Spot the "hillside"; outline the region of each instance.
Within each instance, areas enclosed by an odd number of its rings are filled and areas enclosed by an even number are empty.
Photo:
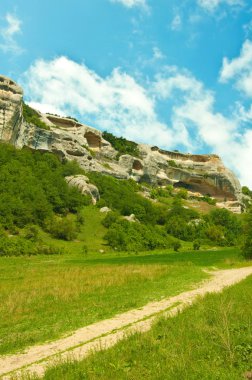
[[[233,173],[224,166],[220,158],[215,155],[202,155],[184,154],[176,151],[172,152],[163,150],[155,146],[149,146],[128,141],[122,138],[118,138],[107,132],[103,133],[95,129],[80,123],[76,119],[41,113],[32,109],[23,103],[23,90],[10,79],[0,76],[0,141],[11,143],[18,148],[27,147],[41,151],[46,151],[54,153],[62,159],[77,161],[80,167],[87,171],[103,173],[122,179],[133,179],[137,182],[143,182],[153,185],[161,186],[172,185],[176,188],[184,187],[197,196],[210,196],[215,198],[219,207],[227,208],[235,212],[241,212],[242,194],[240,183]]]

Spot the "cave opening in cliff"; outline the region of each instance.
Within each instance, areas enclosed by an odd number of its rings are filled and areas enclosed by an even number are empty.
[[[185,182],[180,181],[174,184],[174,188],[185,188],[185,189],[193,191],[194,187],[192,184],[185,183]]]
[[[203,195],[216,196],[216,189],[215,191],[212,187],[202,183],[191,183],[180,181],[174,184],[174,188],[183,188],[187,190],[195,193],[199,193]]]
[[[88,132],[86,132],[84,136],[86,139],[89,147],[92,148],[100,148],[101,146],[101,137],[98,135],[90,131]]]
[[[174,188],[185,188],[185,189],[194,193],[200,193],[201,195],[214,197],[215,198],[220,201],[234,201],[235,199],[234,195],[228,191],[226,191],[223,189],[212,186],[204,181],[196,183],[189,183],[181,181],[178,182],[174,184]]]
[[[138,160],[134,160],[133,165],[133,169],[139,171],[137,170],[142,170],[143,168],[143,167],[142,163]]]

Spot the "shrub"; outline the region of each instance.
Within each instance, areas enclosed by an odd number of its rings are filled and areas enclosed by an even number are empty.
[[[252,210],[251,208],[245,216],[245,219],[243,227],[243,235],[242,252],[243,258],[251,260],[252,258]]]
[[[24,231],[24,238],[31,241],[35,242],[39,241],[39,230],[37,226],[33,225],[27,225]]]
[[[2,236],[0,239],[0,256],[15,256],[30,255],[28,256],[42,254],[48,255],[55,254],[59,254],[63,253],[62,249],[41,244],[42,243],[35,243],[31,240],[28,240],[22,237],[18,236],[12,237]]]
[[[187,199],[188,197],[188,191],[186,189],[182,188],[181,188],[177,194],[178,197],[183,199]]]
[[[157,224],[161,214],[165,208],[157,206],[137,193],[138,187],[136,183],[132,181],[123,180],[119,180],[110,176],[92,172],[87,174],[93,184],[94,183],[98,188],[100,193],[101,199],[98,203],[99,208],[103,204],[110,208],[118,211],[122,215],[128,215],[135,214],[137,219],[144,223],[151,224]]]
[[[197,251],[200,249],[200,241],[199,240],[195,240],[193,243],[193,248],[196,252]]]
[[[251,199],[252,197],[252,192],[247,186],[243,186],[242,189],[242,193],[245,195],[250,197]]]
[[[178,252],[179,250],[182,246],[180,242],[179,241],[175,241],[173,244],[173,248],[175,252]]]
[[[84,170],[80,168],[80,167],[77,161],[75,160],[71,160],[73,161],[65,161],[62,170],[62,174],[64,177],[76,175],[81,174],[85,174]]]
[[[166,229],[167,233],[172,235],[179,239],[187,241],[190,241],[194,240],[196,231],[195,227],[192,225],[188,224],[182,216],[171,216],[166,223]]]
[[[29,106],[23,102],[23,114],[24,120],[28,123],[33,124],[38,127],[45,130],[50,130],[50,126],[49,126],[42,121],[39,116],[38,112],[37,112]]]
[[[173,191],[173,187],[170,185],[164,188],[162,187],[158,187],[151,190],[150,195],[152,199],[157,199],[161,197],[166,198],[166,197],[168,198],[172,196]]]
[[[85,223],[85,219],[83,215],[79,210],[77,213],[76,222],[79,227],[84,225]]]
[[[169,166],[176,168],[182,168],[182,165],[177,163],[173,160],[169,160],[169,162],[168,160]]]
[[[106,131],[104,131],[102,137],[106,140],[111,143],[115,150],[117,150],[119,154],[118,156],[125,154],[128,154],[137,157],[139,157],[140,153],[138,148],[138,144],[134,142],[128,140],[122,137],[117,137],[110,133]]]
[[[110,212],[112,211],[108,212],[103,220],[102,219],[102,224],[107,228],[111,227],[110,226],[118,221],[119,217],[120,216],[118,212]]]
[[[203,223],[196,223],[192,222],[196,219],[199,219],[200,216],[198,212],[194,210],[185,208],[182,205],[181,197],[174,198],[172,206],[168,213],[166,223],[165,225],[167,233],[172,235],[177,238],[187,241],[192,241],[201,234],[203,227]]]
[[[204,196],[200,198],[199,199],[198,197],[199,201],[204,201],[211,205],[216,205],[216,199],[213,198],[207,195],[205,196]]]
[[[252,236],[246,236],[242,245],[242,254],[244,258],[248,260],[252,260]]]
[[[111,247],[120,251],[134,251],[151,250],[159,248],[168,248],[172,246],[174,239],[166,234],[165,230],[160,226],[148,226],[137,223],[131,223],[125,220],[118,220],[117,222],[111,225],[106,235],[105,234],[105,239]]]
[[[74,240],[77,236],[77,227],[74,221],[71,217],[68,216],[63,218],[57,217],[55,217],[50,220],[47,225],[47,230],[56,238],[68,241]]]
[[[223,229],[219,226],[213,225],[209,225],[205,230],[205,234],[208,239],[213,242],[220,245],[225,245],[225,239]]]
[[[83,245],[82,248],[82,254],[87,255],[88,253],[88,249],[87,245]]]
[[[209,226],[208,230],[206,231],[207,237],[216,242],[218,242],[224,245],[229,245],[231,246],[237,244],[238,240],[240,237],[242,230],[241,222],[240,221],[235,214],[232,213],[225,209],[213,209],[209,214],[205,216],[205,220]]]

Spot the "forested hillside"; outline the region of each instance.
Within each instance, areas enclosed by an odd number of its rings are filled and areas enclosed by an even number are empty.
[[[60,250],[55,247],[54,240],[50,246],[39,238],[41,230],[45,234],[49,234],[52,238],[68,241],[78,240],[81,244],[86,238],[81,226],[88,224],[92,225],[93,230],[99,229],[102,221],[104,232],[103,237],[106,248],[121,251],[135,252],[149,250],[171,248],[177,251],[185,244],[191,244],[191,249],[198,250],[202,245],[233,246],[241,243],[242,223],[242,218],[224,209],[219,209],[213,206],[207,214],[185,205],[188,197],[185,189],[176,190],[171,187],[158,187],[137,183],[132,180],[120,180],[113,177],[94,172],[86,173],[91,183],[98,187],[100,195],[100,199],[96,206],[98,214],[100,208],[106,206],[111,210],[102,217],[96,218],[96,212],[90,212],[88,218],[83,216],[83,211],[91,202],[89,197],[80,193],[77,188],[68,186],[65,177],[70,175],[83,174],[83,172],[75,161],[61,162],[58,157],[52,154],[27,149],[17,150],[8,144],[0,144],[0,174],[1,178],[0,189],[1,196],[0,209],[0,220],[1,230],[0,251],[1,255],[49,253],[56,253]],[[144,197],[143,192],[148,187],[150,197]],[[133,220],[129,220],[129,215],[133,215]]]

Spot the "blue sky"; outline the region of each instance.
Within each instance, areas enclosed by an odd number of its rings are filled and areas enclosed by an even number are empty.
[[[141,142],[159,146],[166,149],[178,149],[184,152],[201,153],[217,153],[222,157],[226,165],[238,174],[243,185],[252,186],[252,126],[252,5],[250,0],[74,0],[25,0],[2,0],[0,14],[0,73],[11,77],[23,86],[27,102],[42,111],[75,116],[84,123]]]

